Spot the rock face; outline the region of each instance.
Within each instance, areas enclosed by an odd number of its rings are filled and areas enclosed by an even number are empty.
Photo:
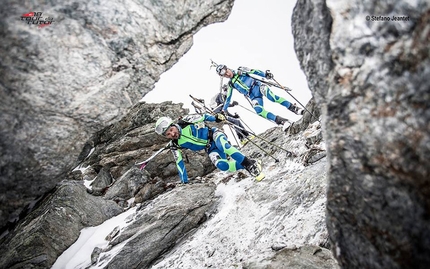
[[[373,1],[354,1],[343,4],[339,1],[299,1],[294,11],[293,30],[296,51],[318,105],[322,108],[324,130],[329,160],[329,181],[327,212],[327,222],[334,253],[342,268],[427,268],[430,261],[430,169],[428,165],[428,158],[430,151],[430,57],[430,6],[428,1],[397,1],[394,5],[387,2]],[[393,16],[406,16],[406,21],[395,21]],[[391,21],[380,21],[379,15],[389,17]]]
[[[206,214],[213,205],[216,200],[214,197],[215,184],[195,184],[177,188],[153,201],[152,204],[136,214],[134,222],[123,231],[119,237],[112,240],[110,244],[113,247],[118,244],[123,243],[127,244],[122,249],[108,264],[106,268],[148,268],[160,255],[174,246],[175,242],[206,219]],[[101,253],[101,260],[102,260],[105,253]]]
[[[98,225],[110,218],[121,213],[124,210],[115,203],[115,202],[92,196],[86,193],[85,188],[80,182],[72,181],[65,181],[60,183],[49,193],[41,199],[35,209],[17,226],[15,230],[1,241],[0,248],[2,255],[0,262],[0,268],[50,268],[60,254],[66,249],[78,238],[81,229],[85,227]]]
[[[34,4],[24,1],[7,1],[2,1],[2,7],[9,12],[1,16],[0,31],[3,41],[0,45],[0,54],[2,61],[0,68],[0,176],[0,228],[10,218],[15,218],[19,208],[54,186],[73,165],[85,141],[95,132],[115,121],[126,113],[128,108],[153,88],[161,73],[170,68],[192,45],[192,35],[208,24],[225,20],[232,9],[233,0],[187,1],[176,2],[160,1],[103,1],[64,1],[56,3],[39,2],[36,11]],[[53,17],[54,23],[41,29],[20,20],[20,15],[32,11],[42,12],[42,18]]]
[[[287,161],[281,158],[285,165],[275,164],[271,158],[251,144],[242,151],[252,158],[260,158],[266,161],[267,179],[260,184],[248,179],[240,172],[223,177],[218,175],[219,171],[208,174],[215,168],[204,155],[190,155],[190,160],[197,159],[206,167],[202,170],[191,161],[185,165],[196,175],[189,185],[174,184],[172,178],[178,183],[177,171],[164,173],[160,170],[140,170],[133,164],[134,159],[145,158],[153,153],[155,145],[162,147],[166,142],[158,136],[153,136],[153,124],[160,114],[174,117],[184,112],[180,105],[167,102],[158,105],[141,103],[132,107],[126,116],[98,132],[86,142],[81,155],[80,169],[69,173],[69,177],[41,199],[25,217],[19,220],[15,228],[0,238],[1,268],[63,268],[62,255],[78,238],[80,230],[85,227],[96,226],[114,216],[124,218],[119,227],[116,220],[105,238],[107,245],[90,248],[91,259],[78,266],[90,268],[176,268],[188,264],[185,268],[197,268],[204,263],[215,268],[226,268],[230,265],[240,265],[244,268],[278,268],[283,265],[292,268],[337,268],[337,263],[329,251],[328,234],[325,222],[326,172],[326,161],[324,157],[317,159],[310,153],[319,148],[324,151],[320,125],[305,118],[289,130],[304,130],[295,135],[287,135],[279,128],[274,128],[252,141],[274,156],[286,155],[279,147],[298,147],[297,156]],[[152,162],[156,168],[173,162],[173,158],[161,155]],[[231,193],[232,197],[222,197],[223,190],[218,190],[219,185],[238,189]],[[316,115],[320,114],[313,104],[307,107]],[[240,240],[230,239],[240,233]],[[85,191],[83,183],[92,188]],[[93,240],[84,236],[86,243]],[[89,249],[78,243],[79,248]]]

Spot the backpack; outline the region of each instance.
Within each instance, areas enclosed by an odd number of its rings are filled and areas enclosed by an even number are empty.
[[[185,128],[187,126],[192,124],[197,126],[195,127],[199,128],[208,127],[205,123],[204,121],[200,122],[195,122],[196,119],[202,116],[201,114],[193,114],[183,117],[179,117],[176,124],[178,124],[181,128]]]

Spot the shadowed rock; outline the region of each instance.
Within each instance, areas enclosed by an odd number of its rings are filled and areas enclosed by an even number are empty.
[[[293,19],[293,31],[296,51],[318,105],[322,108],[324,133],[329,159],[329,180],[327,221],[334,252],[341,266],[347,268],[427,268],[430,261],[430,174],[428,159],[430,152],[430,80],[429,37],[430,7],[428,1],[397,1],[395,5],[378,1],[353,1],[345,4],[335,1],[313,1],[299,1],[295,9]],[[408,16],[408,21],[376,21],[371,17],[380,16]]]
[[[71,181],[63,181],[57,185],[54,189],[40,200],[39,204],[25,219],[20,222],[12,233],[3,238],[0,242],[0,249],[1,255],[0,264],[0,268],[49,268],[54,263],[58,256],[74,242],[79,237],[80,231],[83,227],[95,226],[112,217],[119,214],[123,211],[116,203],[97,197],[87,194],[82,183]]]
[[[233,5],[233,0],[187,1],[183,2],[147,1],[136,2],[107,0],[101,4],[97,1],[37,2],[4,0],[1,8],[8,11],[0,16],[0,35],[4,38],[0,45],[0,131],[0,227],[4,226],[7,220],[15,218],[24,205],[56,185],[56,179],[74,167],[76,159],[84,144],[93,134],[127,113],[129,107],[137,102],[154,87],[161,74],[173,66],[190,48],[193,42],[193,34],[208,24],[226,20]],[[42,12],[42,18],[52,17],[55,22],[40,29],[21,20],[21,14],[32,12]]]

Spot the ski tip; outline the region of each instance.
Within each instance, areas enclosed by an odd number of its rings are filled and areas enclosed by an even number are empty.
[[[259,175],[255,177],[255,180],[258,182],[263,181],[261,180],[265,179],[265,174],[264,173],[260,173]]]

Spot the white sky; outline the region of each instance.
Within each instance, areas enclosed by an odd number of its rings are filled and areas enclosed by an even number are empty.
[[[169,100],[175,103],[183,103],[185,107],[190,109],[190,113],[194,113],[194,109],[191,105],[190,93],[195,97],[205,99],[207,106],[212,97],[219,92],[220,80],[214,68],[210,69],[210,58],[219,64],[226,64],[229,68],[236,69],[240,66],[263,70],[270,69],[278,82],[292,89],[291,94],[305,106],[311,97],[305,76],[300,67],[294,49],[291,25],[291,15],[296,1],[274,0],[259,1],[255,0],[236,0],[231,14],[227,21],[222,23],[212,24],[200,30],[194,37],[194,45],[173,67],[162,75],[154,90],[147,94],[142,100],[151,103],[158,103]],[[237,112],[252,131],[258,134],[276,125],[239,106],[228,109],[232,112]],[[271,102],[264,97],[264,107],[275,114],[294,121],[300,118],[281,105]],[[234,90],[232,100],[236,100],[241,105],[252,111],[252,107],[248,102],[238,91]],[[271,87],[272,92],[294,103],[294,99],[283,90]],[[224,84],[229,80],[223,79]]]

